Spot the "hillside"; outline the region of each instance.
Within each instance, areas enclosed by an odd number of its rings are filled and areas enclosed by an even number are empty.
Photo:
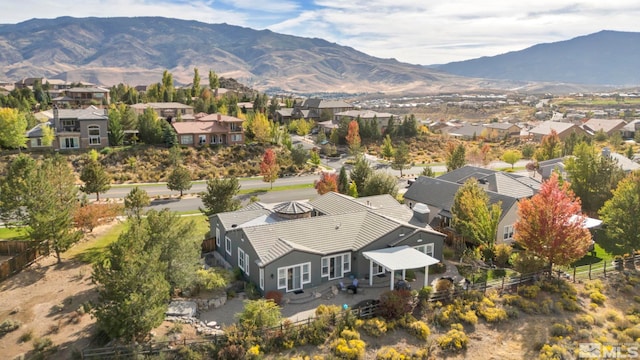
[[[24,77],[43,76],[71,81],[86,81],[108,86],[122,82],[134,85],[158,82],[164,69],[168,69],[178,83],[187,84],[192,81],[194,66],[204,75],[210,68],[223,77],[231,77],[259,90],[285,90],[301,92],[385,92],[404,91],[439,92],[478,87],[489,88],[496,84],[457,77],[420,66],[401,63],[394,59],[375,58],[351,48],[321,40],[278,34],[265,29],[261,31],[224,24],[215,24],[156,17],[114,18],[79,18],[64,17],[55,19],[33,19],[18,24],[0,25],[0,78],[17,80]]]
[[[475,77],[516,81],[526,81],[629,86],[640,85],[640,75],[637,71],[637,60],[640,55],[640,33],[609,31],[603,31],[579,37],[565,41],[536,45],[523,50],[499,55],[439,65],[437,69],[461,76]]]

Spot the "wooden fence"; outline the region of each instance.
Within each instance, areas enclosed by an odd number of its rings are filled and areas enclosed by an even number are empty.
[[[0,282],[19,272],[27,266],[41,257],[41,256],[48,255],[48,252],[43,250],[42,248],[29,242],[23,241],[2,241],[0,244],[0,255],[7,256],[11,256],[10,258],[0,264]]]

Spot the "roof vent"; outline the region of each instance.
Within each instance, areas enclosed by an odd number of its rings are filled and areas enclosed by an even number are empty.
[[[239,225],[236,224],[233,224],[232,223],[231,228],[235,228]]]
[[[335,228],[337,230],[341,227],[341,223],[340,223],[336,225]]]

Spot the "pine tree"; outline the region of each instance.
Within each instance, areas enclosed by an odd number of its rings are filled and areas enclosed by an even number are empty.
[[[403,140],[396,149],[393,157],[392,168],[400,171],[400,177],[404,176],[403,175],[403,170],[407,164],[409,164],[410,159],[409,154],[409,149],[406,143]]]
[[[349,176],[352,181],[356,184],[358,194],[364,194],[364,186],[367,179],[372,174],[372,170],[367,160],[361,154],[356,157],[356,161],[353,168],[350,172]]]
[[[31,156],[20,154],[9,164],[5,177],[0,179],[0,219],[7,225],[22,225],[29,222],[29,214],[27,208],[32,192],[38,190],[33,188],[33,183],[36,173],[37,165],[35,161]]]
[[[446,160],[447,171],[451,171],[459,168],[463,166],[466,162],[466,150],[463,143],[456,146],[450,143]]]
[[[234,198],[240,190],[240,185],[238,179],[233,177],[223,179],[215,178],[207,181],[207,190],[201,194],[201,197],[204,207],[199,210],[208,217],[214,214],[223,212],[236,211],[240,206],[240,201]]]
[[[194,75],[192,84],[191,93],[190,95],[193,97],[199,97],[200,95],[201,90],[200,83],[201,79],[199,73],[198,68],[194,68]]]
[[[100,193],[103,193],[109,190],[111,186],[110,183],[111,180],[100,163],[96,160],[90,159],[83,169],[80,176],[80,180],[84,182],[84,185],[80,186],[80,191],[89,194],[96,193],[96,201],[100,201]]]
[[[338,192],[342,194],[347,194],[347,193],[349,189],[349,181],[345,166],[342,166],[339,173],[338,180]]]
[[[384,139],[382,149],[382,154],[385,159],[389,159],[393,157],[394,151],[394,150],[390,136],[387,134]]]
[[[182,166],[176,166],[170,174],[168,178],[167,185],[167,189],[174,191],[180,191],[180,198],[182,198],[184,190],[190,190],[192,186],[191,177],[189,170]]]
[[[135,219],[140,222],[145,207],[150,206],[150,199],[146,191],[137,186],[136,185],[127,195],[124,200],[124,205],[125,211],[129,217],[133,217]]]

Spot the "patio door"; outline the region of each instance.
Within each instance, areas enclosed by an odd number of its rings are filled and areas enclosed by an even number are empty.
[[[300,290],[302,289],[301,267],[295,266],[296,267],[291,267],[287,269],[287,286],[286,290],[287,292],[291,291]]]
[[[342,278],[343,276],[343,267],[342,256],[334,256],[329,259],[329,280],[333,279]]]

